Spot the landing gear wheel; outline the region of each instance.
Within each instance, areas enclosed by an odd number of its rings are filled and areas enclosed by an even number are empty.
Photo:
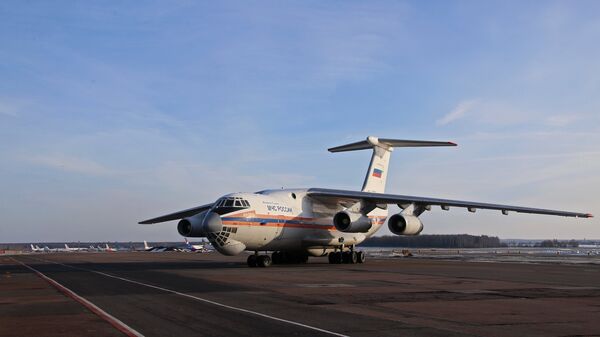
[[[260,267],[267,267],[271,266],[272,262],[271,257],[270,257],[267,255],[262,255],[257,258],[257,265]]]
[[[356,264],[358,260],[358,255],[356,251],[351,251],[349,254],[348,258],[348,262],[346,263],[355,264]]]
[[[342,263],[342,252],[332,252],[328,254],[329,262],[332,264],[338,264]]]
[[[349,263],[350,263],[351,253],[350,251],[347,251],[342,253],[342,263],[346,264]]]
[[[360,263],[364,263],[366,259],[366,257],[363,251],[358,251],[357,254],[357,262]]]
[[[248,255],[247,263],[249,267],[257,267],[257,256],[255,255],[250,255],[249,257]]]
[[[309,256],[307,255],[301,255],[299,259],[299,263],[304,264],[308,262],[309,258]]]
[[[334,254],[335,253],[331,252],[329,253],[328,254],[328,260],[330,264],[334,264],[335,263],[334,260]]]
[[[281,264],[283,262],[282,259],[282,253],[280,252],[275,252],[273,253],[272,254],[272,263],[275,264]]]

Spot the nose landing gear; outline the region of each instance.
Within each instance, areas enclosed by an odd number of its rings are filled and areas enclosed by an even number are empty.
[[[255,254],[248,256],[247,263],[249,267],[267,267],[271,266],[272,262],[271,258],[267,255],[262,255]]]

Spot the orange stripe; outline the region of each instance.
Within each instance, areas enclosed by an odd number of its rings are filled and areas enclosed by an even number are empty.
[[[257,214],[255,210],[250,211],[240,211],[240,213],[233,213],[227,214],[227,217],[258,217],[270,219],[290,220],[305,221],[312,221],[322,219],[322,218],[309,217],[289,216],[284,215],[266,214]],[[388,216],[369,216],[370,219],[375,219],[379,221],[383,221],[383,223]]]
[[[245,226],[268,227],[276,227],[295,228],[316,229],[327,230],[331,231],[336,230],[335,226],[331,225],[323,224],[293,224],[284,222],[278,223],[272,223],[268,222],[266,223],[247,221],[229,221],[225,220],[222,224],[229,225]],[[385,218],[376,221],[376,225],[384,224]],[[265,217],[263,218],[270,219],[274,219],[270,217],[270,218]]]
[[[228,225],[246,226],[267,227],[274,227],[297,228],[317,229],[328,230],[335,230],[335,227],[332,225],[320,225],[316,224],[310,225],[282,223],[266,223],[262,224],[259,222],[250,222],[228,221],[223,221],[223,224]]]

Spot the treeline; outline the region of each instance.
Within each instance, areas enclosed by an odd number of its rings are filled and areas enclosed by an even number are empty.
[[[579,246],[579,242],[574,240],[566,241],[559,241],[555,239],[553,240],[545,240],[540,243],[535,245],[536,247],[551,248],[575,248]]]
[[[476,236],[464,234],[458,235],[429,235],[407,236],[389,236],[373,237],[360,244],[364,247],[400,247],[423,248],[493,248],[507,246],[500,242],[499,237],[480,236]]]

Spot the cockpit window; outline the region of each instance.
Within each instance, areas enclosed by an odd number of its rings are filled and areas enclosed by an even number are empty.
[[[250,205],[248,201],[242,198],[238,197],[225,197],[218,200],[215,203],[212,209],[212,211],[220,215],[227,214],[236,211],[246,209],[250,207]]]

